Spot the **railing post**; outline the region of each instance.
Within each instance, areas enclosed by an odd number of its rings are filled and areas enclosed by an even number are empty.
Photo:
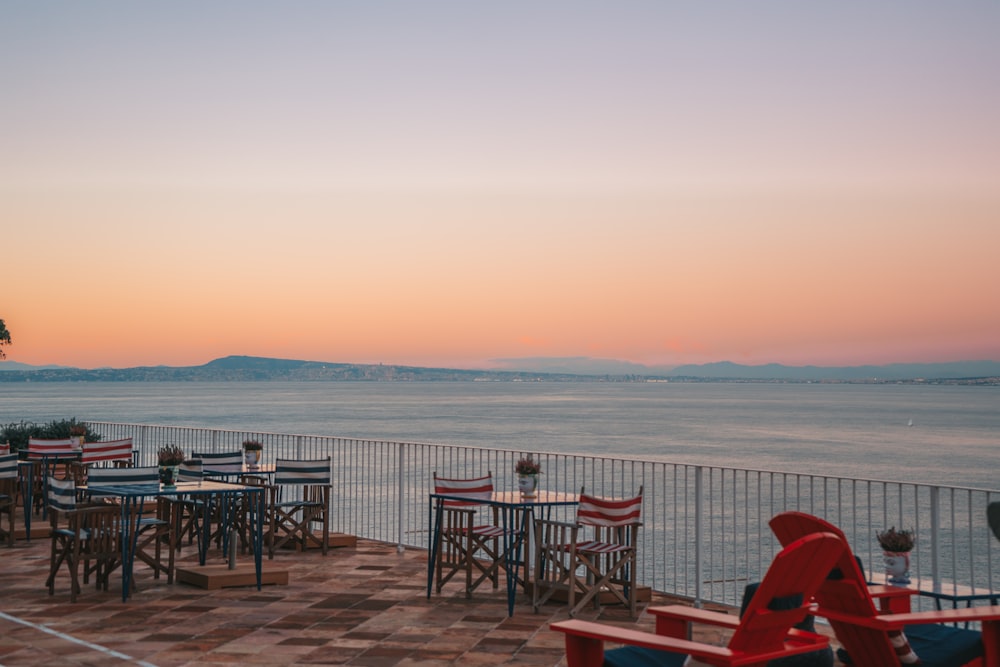
[[[406,504],[405,501],[405,478],[404,474],[405,448],[405,443],[397,443],[398,458],[397,467],[397,485],[398,503],[397,512],[398,516],[397,535],[397,553],[402,554],[405,550],[404,542],[405,528],[405,520],[404,516]]]
[[[702,548],[704,511],[703,494],[703,466],[695,466],[695,585],[694,606],[699,609],[702,605],[702,583],[703,579],[702,564]]]
[[[933,591],[936,593],[941,593],[941,583],[939,558],[940,550],[940,488],[933,485],[930,489],[930,509],[931,531],[931,571]]]

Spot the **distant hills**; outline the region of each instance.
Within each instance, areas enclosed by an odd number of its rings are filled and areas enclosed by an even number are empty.
[[[179,367],[159,366],[124,368],[81,369],[56,366],[33,366],[10,361],[0,362],[0,382],[131,381],[512,381],[741,382],[847,382],[855,383],[922,382],[1000,385],[1000,361],[972,361],[926,364],[894,364],[882,366],[823,367],[819,366],[747,365],[724,362],[666,368],[645,366],[633,363],[580,357],[552,358],[500,359],[501,368],[489,370],[432,368],[376,364],[355,364],[279,359],[246,356],[230,356],[211,361],[203,365]]]

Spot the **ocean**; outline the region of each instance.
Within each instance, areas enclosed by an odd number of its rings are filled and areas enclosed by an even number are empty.
[[[84,420],[348,437],[352,438],[561,452],[857,478],[1000,489],[1000,388],[939,385],[779,384],[754,383],[328,382],[137,383],[0,383],[0,424],[72,418]]]

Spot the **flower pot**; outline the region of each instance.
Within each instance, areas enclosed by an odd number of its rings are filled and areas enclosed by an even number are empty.
[[[538,475],[532,474],[518,474],[518,489],[522,496],[529,498],[534,497],[536,493],[538,481]]]
[[[909,552],[884,551],[884,557],[885,569],[888,583],[896,585],[906,585],[910,583],[909,570],[910,560],[910,556]]]
[[[258,468],[261,456],[261,450],[245,450],[244,455],[246,464],[248,468]]]
[[[168,488],[176,486],[178,477],[179,465],[159,465],[159,475],[160,481],[163,486]]]

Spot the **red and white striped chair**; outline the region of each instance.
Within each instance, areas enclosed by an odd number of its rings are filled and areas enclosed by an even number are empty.
[[[535,519],[536,540],[533,603],[535,611],[558,591],[566,593],[570,616],[575,616],[590,600],[599,609],[602,594],[608,594],[613,600],[626,606],[634,619],[637,614],[637,589],[635,580],[638,531],[641,526],[642,490],[641,485],[637,496],[624,499],[612,499],[586,495],[582,488],[575,524],[540,518]]]
[[[498,574],[504,558],[502,547],[505,532],[499,521],[498,513],[495,507],[489,522],[484,521],[478,516],[485,509],[478,499],[487,500],[492,496],[494,489],[491,472],[481,477],[466,479],[440,478],[435,471],[433,478],[435,493],[469,496],[470,500],[441,499],[442,511],[437,538],[436,577],[436,589],[439,594],[443,586],[459,572],[464,572],[466,596],[471,598],[471,593],[487,579],[491,581],[494,589],[498,588]],[[479,575],[473,580],[474,573]]]
[[[103,465],[130,466],[133,462],[133,439],[131,437],[122,439],[102,442],[84,442],[82,446],[81,462],[85,465]]]

